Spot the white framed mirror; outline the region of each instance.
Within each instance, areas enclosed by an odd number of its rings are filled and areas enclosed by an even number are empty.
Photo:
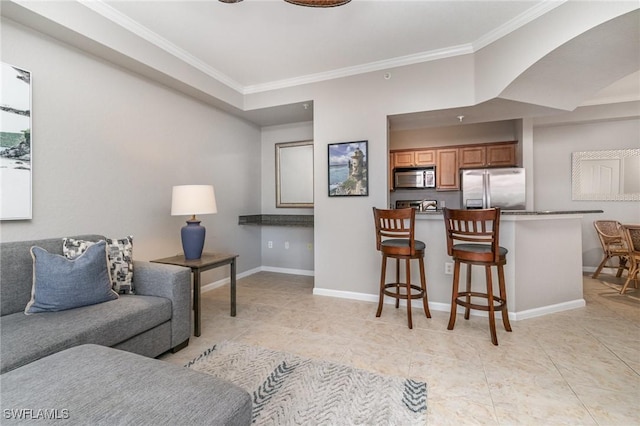
[[[573,152],[572,157],[572,200],[579,200],[640,201],[640,149],[623,149],[621,150],[612,150]]]
[[[281,208],[313,208],[313,189],[313,141],[301,141],[299,142],[279,143],[275,144],[276,172],[276,207]]]

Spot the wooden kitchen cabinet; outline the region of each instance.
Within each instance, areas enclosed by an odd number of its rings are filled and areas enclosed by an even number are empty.
[[[392,151],[389,155],[388,174],[388,184],[389,190],[393,191],[395,189],[394,186],[394,171],[395,155]]]
[[[394,168],[405,167],[411,167],[414,165],[415,159],[414,151],[403,151],[399,152],[394,152]]]
[[[500,166],[517,166],[516,155],[516,143],[510,144],[493,144],[486,147],[487,155],[486,153],[487,166],[491,167]]]
[[[473,146],[471,147],[467,147],[459,148],[459,168],[477,168],[486,166],[486,147],[482,146]]]
[[[459,148],[459,166],[461,169],[468,168],[493,167],[508,167],[517,165],[516,158],[516,143],[497,143],[493,144],[477,145]]]
[[[435,150],[411,150],[407,151],[394,151],[394,168],[413,167],[431,166],[436,164],[436,159]]]
[[[436,154],[435,150],[422,150],[418,151],[415,151],[415,160],[416,166],[430,166],[436,164]]]
[[[436,150],[436,160],[437,164],[436,171],[436,190],[459,190],[460,188],[459,179],[458,148],[451,148],[449,149],[440,149]]]

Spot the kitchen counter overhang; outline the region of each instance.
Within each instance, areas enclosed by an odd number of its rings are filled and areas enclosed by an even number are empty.
[[[602,213],[602,210],[581,210],[577,211],[502,211],[500,228],[500,245],[508,249],[505,271],[509,316],[513,320],[520,320],[584,306],[582,275],[582,218],[584,214]],[[427,244],[426,260],[428,286],[434,310],[450,310],[452,275],[444,275],[444,264],[453,262],[446,252],[446,237],[442,211],[421,212],[416,215],[416,237]],[[485,284],[483,271],[474,266],[473,288],[481,289]],[[461,283],[466,281],[466,268],[461,269]]]
[[[595,214],[604,213],[604,210],[542,210],[538,211],[524,210],[501,210],[501,216],[538,216],[569,215]],[[418,219],[427,217],[428,216],[438,216],[443,214],[443,210],[439,209],[437,210],[418,212],[416,216]]]

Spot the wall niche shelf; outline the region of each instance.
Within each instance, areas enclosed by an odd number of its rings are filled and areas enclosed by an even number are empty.
[[[245,215],[239,216],[239,225],[271,226],[296,227],[314,227],[314,215],[292,215],[270,214],[261,214],[259,215]]]

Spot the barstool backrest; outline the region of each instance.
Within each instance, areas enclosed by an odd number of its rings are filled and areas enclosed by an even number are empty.
[[[389,254],[415,256],[415,209],[411,208],[387,210],[378,209],[374,207],[373,209],[376,231],[376,247],[379,252],[382,247],[382,241],[389,239],[404,239],[408,240],[409,244],[404,246],[385,246],[384,249]]]
[[[499,236],[500,208],[465,210],[459,210],[444,208],[444,217],[446,229],[448,255],[464,260],[480,262],[498,262],[500,257]]]

